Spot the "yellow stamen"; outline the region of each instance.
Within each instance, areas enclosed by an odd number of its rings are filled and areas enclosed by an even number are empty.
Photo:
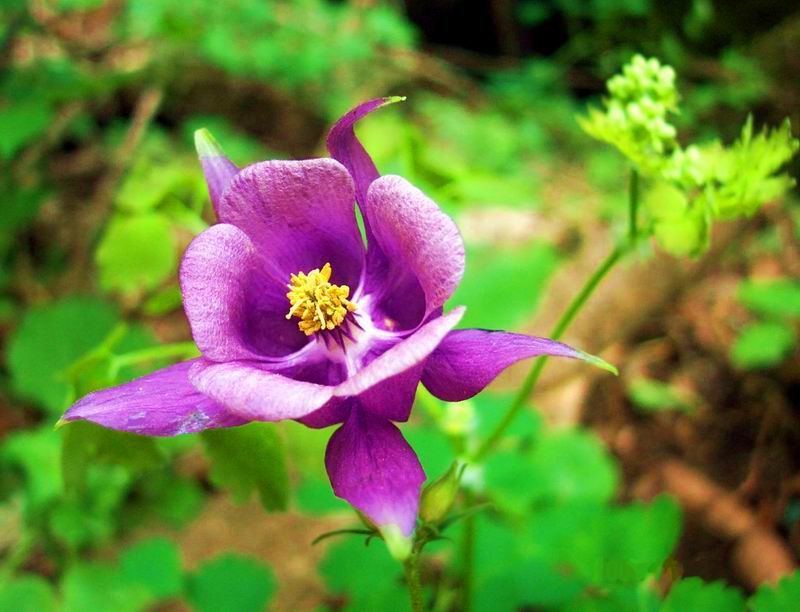
[[[290,282],[287,286],[290,291],[286,294],[291,306],[286,316],[287,320],[295,316],[299,318],[298,326],[307,336],[322,330],[332,330],[343,323],[348,312],[356,311],[356,305],[347,299],[351,289],[346,285],[338,286],[329,282],[332,272],[331,263],[327,263],[320,269],[314,269],[307,273],[300,272],[291,275]]]

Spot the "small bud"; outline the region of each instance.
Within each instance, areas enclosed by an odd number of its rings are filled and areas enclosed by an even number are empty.
[[[459,488],[461,474],[464,470],[454,461],[448,471],[426,486],[421,495],[419,515],[423,521],[429,523],[437,523],[446,517],[454,502]]]
[[[394,524],[390,524],[379,527],[380,533],[392,557],[401,562],[405,561],[411,553],[412,547],[412,543],[411,539],[403,535],[398,526]]]

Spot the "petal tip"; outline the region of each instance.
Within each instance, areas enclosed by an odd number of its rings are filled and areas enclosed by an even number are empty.
[[[407,96],[389,96],[384,98],[383,97],[384,106],[400,102],[403,102],[407,100]]]
[[[615,376],[619,376],[619,372],[617,368],[613,365],[599,357],[580,351],[579,358],[585,361],[590,364],[600,368],[609,372],[615,375]]]
[[[196,150],[198,155],[201,159],[209,157],[223,156],[224,152],[218,142],[207,128],[202,128],[194,131],[194,141]]]

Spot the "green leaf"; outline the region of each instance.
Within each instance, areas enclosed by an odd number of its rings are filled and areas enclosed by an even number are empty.
[[[25,488],[25,504],[27,513],[37,513],[45,508],[61,495],[63,487],[59,463],[60,453],[60,435],[49,425],[45,425],[36,430],[16,431],[7,436],[0,447],[0,456],[4,464],[17,467],[24,474]]]
[[[258,492],[262,504],[266,510],[282,510],[287,507],[288,497],[288,479],[283,444],[273,424],[265,423],[252,423],[241,427],[205,430],[201,435],[212,463],[210,477],[215,484],[229,488],[237,501],[242,502],[247,500],[254,491]]]
[[[348,504],[334,495],[329,480],[316,477],[307,477],[295,488],[295,496],[298,506],[304,511],[315,515],[338,511],[348,510]]]
[[[181,591],[183,575],[180,556],[177,546],[173,541],[165,538],[154,538],[141,541],[128,548],[123,552],[120,562],[122,576],[127,583],[139,584],[147,588],[153,596],[159,599],[178,595]]]
[[[63,373],[79,358],[102,342],[117,322],[118,315],[111,305],[89,298],[71,297],[46,305],[32,308],[26,314],[9,342],[8,359],[14,389],[21,396],[36,402],[53,414],[61,414],[72,397],[71,387]]]
[[[366,547],[362,537],[347,537],[330,545],[320,565],[320,573],[329,592],[333,594],[346,596],[347,602],[344,609],[349,611],[372,610],[389,610],[401,612],[409,609],[408,596],[402,584],[402,566],[390,556],[386,547],[382,542],[373,542]]]
[[[753,612],[783,612],[794,609],[800,601],[800,571],[796,571],[792,574],[784,577],[775,585],[762,585],[749,600],[749,609]]]
[[[569,430],[550,433],[541,438],[530,453],[497,453],[486,462],[486,485],[495,495],[498,502],[512,509],[522,511],[530,504],[558,504],[566,502],[603,502],[609,500],[616,490],[618,479],[617,469],[606,451],[593,434],[579,430]]]
[[[533,243],[523,247],[511,249],[494,246],[467,247],[467,258],[470,262],[462,282],[451,300],[450,304],[464,304],[469,307],[460,326],[494,329],[507,329],[517,326],[535,311],[543,294],[545,287],[557,265],[558,257],[553,246],[542,243]]]
[[[683,412],[691,412],[693,407],[691,403],[681,397],[680,393],[670,385],[654,379],[644,378],[637,378],[632,381],[628,389],[629,397],[634,404],[644,412],[656,412],[673,410]]]
[[[655,183],[646,193],[643,203],[651,215],[654,236],[662,248],[671,255],[678,257],[699,255],[708,248],[710,227],[704,197],[697,197],[691,202],[681,190],[665,182]]]
[[[170,220],[160,213],[150,213],[130,217],[118,216],[112,220],[102,237],[96,253],[96,260],[100,270],[100,284],[106,290],[117,290],[126,294],[155,288],[174,272],[177,264],[177,258]]]
[[[22,148],[43,134],[53,119],[53,110],[48,102],[37,100],[30,100],[17,102],[0,110],[0,132],[3,136],[0,140],[0,159],[10,159]]]
[[[739,284],[737,295],[740,302],[751,311],[769,317],[800,317],[800,282],[787,278],[764,281],[745,281]]]
[[[789,326],[784,324],[768,322],[757,322],[749,325],[744,328],[732,347],[731,352],[731,359],[737,367],[748,369],[767,368],[779,365],[789,353],[795,345],[796,341],[793,329]]]
[[[90,466],[102,463],[123,466],[129,472],[135,474],[154,469],[162,465],[165,459],[153,438],[107,429],[90,422],[80,421],[66,424],[63,428],[64,436],[62,455],[62,466],[65,489],[69,493],[79,494],[86,489],[87,472]]]
[[[744,598],[738,589],[727,586],[721,582],[704,583],[701,579],[692,577],[684,579],[673,585],[662,605],[660,612],[684,612],[688,610],[707,610],[717,612],[744,612],[745,608]]]
[[[794,185],[794,180],[780,169],[792,159],[800,146],[800,141],[792,137],[790,125],[788,119],[777,129],[765,129],[754,136],[751,116],[743,128],[740,139],[729,148],[718,146],[701,149],[714,182],[709,198],[717,216],[726,219],[752,215],[762,205],[781,196]]]
[[[65,574],[61,584],[62,598],[62,612],[140,612],[153,602],[153,597],[146,588],[139,584],[126,582],[115,567],[96,563],[73,565]]]
[[[0,580],[0,610],[19,612],[56,612],[56,600],[51,585],[45,580],[39,576],[31,575],[22,575],[8,581]]]
[[[275,591],[275,582],[271,570],[254,559],[234,554],[224,554],[203,564],[196,573],[190,576],[187,583],[187,597],[198,612],[234,612],[264,610]]]

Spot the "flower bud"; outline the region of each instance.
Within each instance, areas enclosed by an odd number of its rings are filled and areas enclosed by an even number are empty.
[[[458,491],[462,471],[457,462],[453,462],[448,471],[426,486],[421,494],[420,507],[420,516],[423,521],[429,523],[437,523],[446,517],[454,502]]]

